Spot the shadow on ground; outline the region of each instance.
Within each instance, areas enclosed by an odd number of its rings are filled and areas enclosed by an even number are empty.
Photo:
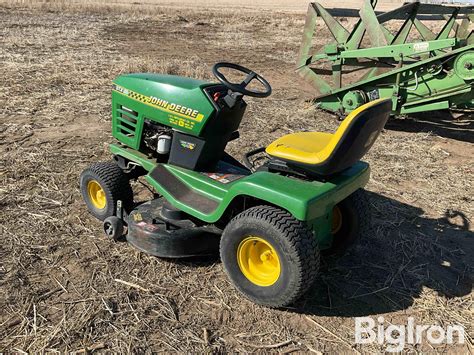
[[[391,119],[385,126],[386,129],[404,132],[431,132],[439,136],[465,142],[474,143],[474,114],[465,112],[455,113],[448,111],[429,111],[410,115],[403,119]]]
[[[472,279],[474,246],[474,233],[470,231],[470,221],[461,211],[446,211],[444,218],[432,219],[423,216],[423,210],[374,193],[370,193],[373,210],[374,232],[343,257],[334,257],[323,260],[320,276],[312,289],[296,308],[297,312],[314,315],[351,317],[372,315],[406,309],[419,297],[423,287],[428,287],[448,299],[468,295],[472,289]]]

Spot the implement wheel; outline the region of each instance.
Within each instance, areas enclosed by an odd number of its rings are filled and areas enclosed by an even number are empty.
[[[259,206],[248,209],[236,216],[225,228],[220,242],[220,255],[225,270],[232,283],[245,296],[256,303],[270,307],[282,307],[290,304],[303,295],[313,283],[319,268],[319,250],[314,236],[304,223],[296,219],[288,212],[277,208],[266,206]]]
[[[115,215],[117,206],[117,201],[121,199],[124,212],[129,213],[133,207],[133,193],[127,176],[115,162],[99,162],[92,165],[83,171],[80,177],[80,189],[84,200],[90,213],[100,220],[104,220],[108,217]]]
[[[369,199],[365,190],[359,189],[335,206],[333,210],[332,229],[333,242],[331,247],[323,252],[327,255],[336,254],[342,254],[362,237],[368,235],[372,232],[371,225],[371,211]]]

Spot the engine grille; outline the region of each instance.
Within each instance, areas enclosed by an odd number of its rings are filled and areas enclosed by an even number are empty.
[[[124,106],[120,106],[117,110],[117,127],[121,133],[127,136],[134,137],[136,129],[138,117],[138,113]]]
[[[129,146],[136,149],[138,148],[137,146],[139,139],[138,135],[140,134],[139,129],[139,113],[125,106],[118,104],[120,105],[115,106],[114,119],[114,129],[117,140],[118,139]]]

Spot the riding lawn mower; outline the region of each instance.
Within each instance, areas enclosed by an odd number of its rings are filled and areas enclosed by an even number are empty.
[[[298,299],[312,284],[318,273],[320,253],[341,253],[361,236],[370,233],[370,206],[363,188],[369,180],[369,165],[360,160],[373,144],[386,123],[392,107],[391,99],[380,99],[369,102],[352,111],[334,133],[302,132],[285,135],[267,146],[248,152],[241,163],[225,151],[227,143],[239,137],[239,127],[246,108],[245,96],[265,98],[271,94],[271,86],[263,77],[244,67],[230,63],[217,63],[211,68],[219,83],[211,83],[178,76],[141,73],[122,75],[114,80],[112,95],[112,133],[117,142],[110,145],[113,161],[95,163],[83,171],[80,178],[80,189],[90,213],[103,222],[104,230],[108,236],[115,238],[125,237],[128,242],[145,253],[164,258],[178,258],[220,254],[221,261],[230,280],[241,293],[256,303],[271,307],[286,306]],[[143,176],[156,192],[152,201],[135,204],[130,181]],[[223,72],[223,68],[240,72],[244,79],[240,82],[229,81]],[[250,89],[251,81],[264,89]],[[263,163],[253,164],[256,156],[263,158]]]

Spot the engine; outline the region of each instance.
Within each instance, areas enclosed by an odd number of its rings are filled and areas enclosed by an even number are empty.
[[[173,134],[173,130],[169,127],[165,126],[153,121],[145,119],[143,129],[143,143],[149,153],[158,158],[168,155],[170,151]]]

